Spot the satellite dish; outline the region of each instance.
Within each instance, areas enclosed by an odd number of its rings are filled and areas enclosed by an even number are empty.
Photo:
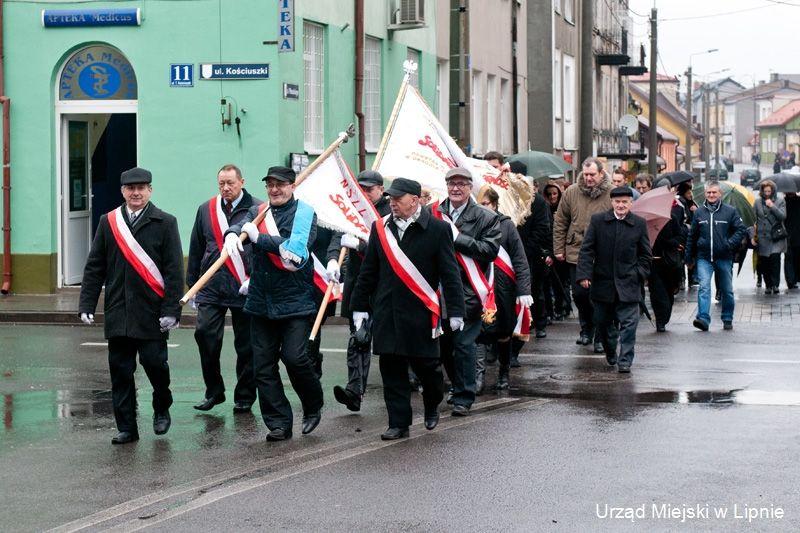
[[[626,114],[621,117],[618,124],[619,128],[623,133],[629,137],[632,137],[638,133],[639,123],[638,119],[634,115]]]

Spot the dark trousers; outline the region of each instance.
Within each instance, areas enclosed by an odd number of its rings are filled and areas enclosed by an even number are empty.
[[[586,333],[589,337],[593,337],[595,328],[594,319],[593,303],[590,297],[590,290],[581,286],[576,279],[576,264],[569,264],[569,271],[572,293],[578,312],[578,316],[582,333]]]
[[[792,279],[793,283],[791,284],[794,285],[800,282],[800,247],[793,247],[788,248],[789,252],[785,256],[785,262],[787,259],[791,263],[793,276]]]
[[[112,385],[112,398],[114,415],[118,431],[137,433],[136,410],[136,391],[134,378],[137,352],[141,364],[153,388],[152,401],[154,413],[161,413],[168,410],[174,401],[169,387],[170,379],[168,360],[167,341],[163,339],[136,339],[128,337],[113,337],[108,340],[109,367]]]
[[[278,366],[279,361],[283,362],[291,383],[301,402],[305,414],[317,413],[323,407],[323,395],[320,381],[307,354],[307,344],[311,326],[312,317],[303,317],[272,320],[254,316],[251,319],[251,335],[253,351],[253,361],[255,381],[263,420],[269,429],[284,428],[291,429],[293,421],[291,407],[285,393]]]
[[[197,323],[194,336],[199,350],[203,377],[206,387],[205,398],[216,398],[222,396],[225,391],[220,362],[227,307],[208,304],[199,304],[197,311]],[[234,391],[234,401],[252,405],[257,397],[253,372],[253,354],[250,339],[250,316],[240,308],[230,308],[234,335],[234,347],[236,354],[236,371],[237,381]]]
[[[412,422],[411,393],[408,377],[409,367],[413,370],[422,383],[423,389],[423,401],[426,414],[433,414],[442,400],[444,387],[440,360],[432,358],[406,357],[391,355],[381,355],[378,360],[382,378],[384,397],[388,413],[389,427],[398,428],[408,428]]]
[[[618,365],[623,366],[630,366],[634,358],[634,350],[639,317],[639,302],[621,302],[617,301],[613,302],[604,302],[594,301],[595,321],[598,335],[607,355],[616,354],[619,345]],[[618,328],[614,323],[616,319]]]
[[[649,280],[650,301],[655,315],[656,324],[665,326],[670,321],[674,303],[675,293],[679,285],[680,270],[664,265],[662,260],[658,259],[653,262]]]
[[[533,308],[531,309],[534,328],[537,330],[544,330],[547,325],[547,313],[545,296],[544,291],[544,280],[547,276],[549,270],[542,258],[534,258],[529,264],[531,275],[531,295],[534,300]]]
[[[766,256],[759,255],[758,261],[761,265],[762,272],[764,279],[764,283],[767,288],[773,287],[776,288],[780,286],[780,278],[781,254],[777,253]]]
[[[360,346],[355,340],[355,329],[352,320],[350,320],[350,335],[347,350],[347,357],[348,381],[346,389],[360,396],[366,393],[367,382],[370,366],[371,351],[369,346]]]
[[[794,265],[794,255],[795,251],[792,247],[788,247],[784,255],[784,278],[788,287],[795,286],[797,283],[797,276],[796,271]]]
[[[481,318],[465,321],[464,329],[454,332],[450,330],[449,324],[445,321],[443,334],[440,338],[440,346],[441,360],[453,387],[453,401],[455,405],[471,406],[476,396],[476,340],[481,330]]]

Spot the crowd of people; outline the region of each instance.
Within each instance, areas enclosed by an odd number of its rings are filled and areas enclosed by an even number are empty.
[[[356,413],[364,402],[372,354],[378,355],[388,420],[385,441],[408,437],[412,419],[411,394],[422,391],[425,429],[433,430],[439,422],[439,406],[446,397],[454,416],[468,416],[477,396],[485,393],[487,367],[497,360],[496,390],[510,388],[510,369],[519,365],[519,354],[529,335],[545,339],[548,325],[575,314],[579,325],[575,343],[604,356],[608,365],[629,374],[635,355],[636,331],[648,291],[658,333],[667,331],[675,296],[685,284],[699,283],[695,327],[706,332],[710,328],[711,276],[715,277],[724,330],[733,328],[732,263],[742,243],[755,245],[769,294],[775,286],[780,254],[790,251],[799,258],[800,232],[782,240],[776,228],[800,222],[786,215],[799,199],[775,196],[775,184],[763,183],[756,209],[759,225],[748,233],[737,210],[722,202],[719,182],[706,181],[703,204],[693,202],[691,181],[640,174],[631,182],[621,169],[607,170],[600,159],[587,158],[572,185],[563,176],[540,184],[528,178],[533,194],[530,211],[518,224],[499,212],[499,196],[489,185],[475,190],[471,170],[457,166],[445,174],[447,198],[431,202],[431,193],[411,178],[395,177],[386,189],[383,176],[368,169],[356,178],[378,215],[367,241],[318,226],[314,208],[294,197],[296,174],[290,167],[270,167],[265,177],[265,203],[246,191],[241,171],[234,165],[224,165],[216,176],[219,194],[199,206],[190,239],[186,282],[193,286],[225,252],[225,267],[215,272],[196,295],[196,341],[206,390],[195,409],[206,412],[227,401],[220,363],[226,315],[230,311],[236,355],[236,383],[233,395],[233,412],[248,413],[257,400],[271,442],[292,438],[294,416],[278,370],[281,361],[302,406],[302,434],[312,433],[321,421],[323,405],[321,335],[308,341],[313,319],[324,300],[315,279],[315,261],[321,262],[326,282],[343,283],[342,315],[348,318],[347,381],[333,388],[334,399]],[[152,173],[137,167],[121,174],[124,204],[101,218],[85,269],[79,309],[81,320],[91,324],[101,289],[105,285],[105,333],[108,343],[114,414],[118,431],[112,444],[138,441],[134,376],[137,355],[153,387],[153,425],[156,435],[169,431],[171,397],[167,345],[168,332],[179,325],[184,281],[181,246],[175,219],[152,204]],[[646,222],[631,210],[652,188],[669,187],[672,199],[670,216],[651,243]],[[499,171],[527,175],[526,166],[490,151],[484,158]],[[348,249],[347,259],[340,265],[340,249]],[[331,303],[324,316],[333,315],[336,305]]]

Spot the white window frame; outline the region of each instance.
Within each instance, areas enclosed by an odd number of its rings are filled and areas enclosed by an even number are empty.
[[[575,0],[564,0],[563,9],[563,16],[566,22],[574,25],[575,21],[574,12]]]
[[[436,97],[437,107],[436,112],[440,122],[447,131],[449,131],[449,63],[447,60],[439,60],[437,63],[437,82],[436,86],[437,98]]]
[[[365,147],[368,152],[377,152],[382,136],[382,110],[381,105],[382,61],[382,40],[369,36],[365,36],[364,49],[364,71],[363,102]]]
[[[562,54],[563,76],[563,111],[564,145],[565,149],[572,149],[577,146],[576,131],[575,109],[577,100],[576,95],[576,83],[577,75],[575,70],[576,66],[576,62],[574,57],[567,54]]]
[[[500,87],[500,143],[502,153],[511,153],[513,149],[513,101],[511,81],[506,78],[501,78]]]
[[[502,146],[498,135],[500,131],[499,125],[498,86],[496,75],[491,74],[487,74],[487,113],[486,117],[487,127],[487,131],[486,150],[502,151]]]
[[[418,90],[420,89],[419,80],[420,71],[421,67],[421,53],[417,50],[409,47],[407,50],[407,60],[413,61],[417,65],[417,69],[409,76],[409,84],[413,86]]]
[[[473,69],[472,74],[472,130],[471,141],[473,153],[481,153],[485,150],[484,141],[484,102],[483,79],[482,72]]]
[[[562,7],[561,9],[562,0],[553,0],[553,7],[554,11],[558,14],[562,14]]]
[[[325,27],[315,23],[304,21],[303,25],[304,93],[304,148],[309,154],[316,155],[320,154],[324,149],[325,114],[325,68],[324,43]]]

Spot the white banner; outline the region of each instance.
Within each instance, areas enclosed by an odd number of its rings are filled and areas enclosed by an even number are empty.
[[[324,227],[345,233],[350,233],[365,241],[368,239],[371,225],[378,217],[373,205],[361,189],[338,149],[328,157],[309,175],[301,183],[295,190],[295,196],[313,207],[317,215],[318,224]]]

